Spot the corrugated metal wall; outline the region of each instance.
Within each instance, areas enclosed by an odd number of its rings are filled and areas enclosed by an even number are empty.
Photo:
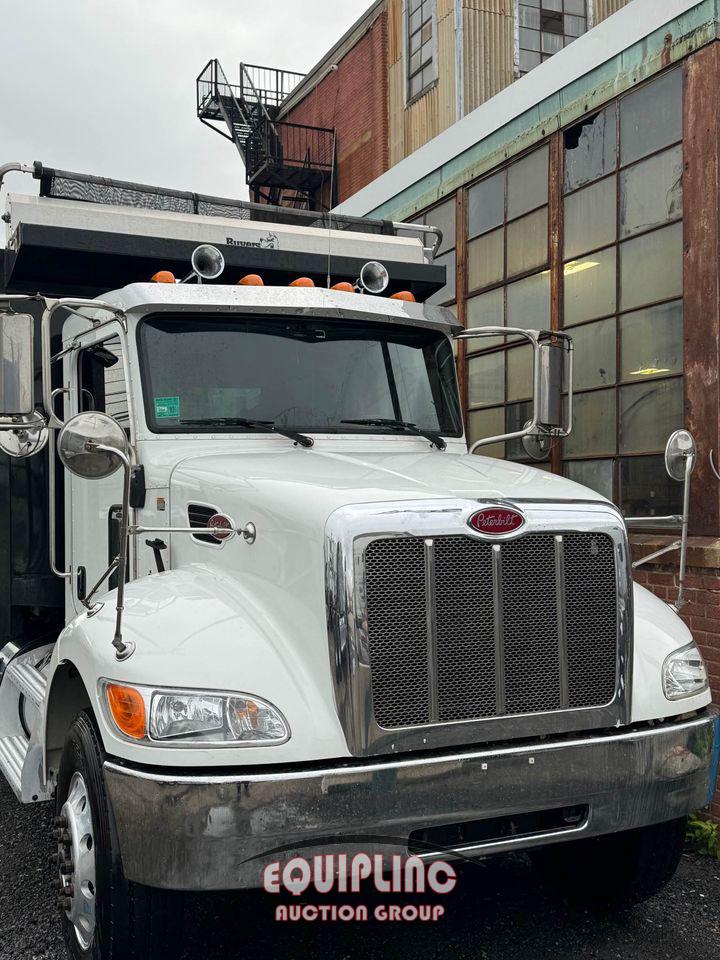
[[[436,86],[406,109],[405,73],[403,59],[403,0],[388,0],[388,34],[389,70],[388,87],[389,111],[390,164],[395,164],[456,121],[456,96],[455,73],[456,68],[454,0],[437,0],[437,40],[438,78]]]
[[[455,122],[457,110],[456,86],[455,0],[437,0],[438,32],[438,81],[436,86],[411,106],[406,108],[405,75],[403,57],[403,0],[388,0],[388,58],[389,144],[390,164],[394,165]],[[513,82],[515,78],[515,0],[463,0],[464,114],[469,113]],[[594,24],[599,23],[626,5],[631,0],[593,0]]]
[[[626,5],[631,0],[594,0],[594,23],[597,24],[606,19]]]
[[[514,81],[514,0],[463,0],[464,16],[464,63],[465,67],[464,106],[465,113],[470,112]]]

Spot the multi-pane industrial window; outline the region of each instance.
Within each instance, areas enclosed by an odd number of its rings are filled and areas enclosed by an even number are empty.
[[[680,487],[665,477],[662,454],[670,431],[683,425],[683,216],[682,73],[678,69],[631,93],[579,127],[566,132],[564,192],[564,325],[573,335],[576,347],[576,429],[563,445],[564,473],[618,500],[628,515],[678,512]]]
[[[564,163],[552,193],[559,198],[552,219],[562,226],[556,260],[561,294],[552,313],[548,218],[549,152],[547,144],[467,189],[467,326],[565,327],[575,340],[575,427],[553,458],[556,470],[616,500],[628,515],[678,513],[681,487],[666,478],[662,454],[669,434],[683,423],[683,216],[682,73],[676,69],[633,91],[564,133]],[[467,342],[468,432],[471,441],[521,429],[531,412],[531,356],[528,346],[504,346],[504,338],[493,341],[479,340]],[[479,449],[481,453],[529,462],[521,443],[512,442]]]
[[[435,0],[406,0],[406,36],[407,40],[406,49],[407,101],[415,100],[436,81],[436,70],[434,53],[435,43]]]
[[[438,228],[442,231],[442,242],[434,262],[439,265],[445,265],[447,281],[445,287],[428,299],[428,303],[448,305],[456,300],[456,200],[454,195],[450,199],[426,212],[417,222]],[[426,234],[425,245],[432,245],[435,241],[434,235]]]
[[[518,12],[518,67],[521,75],[526,73],[561,50],[588,29],[588,14],[586,0],[520,0],[517,6]]]
[[[504,326],[546,328],[550,326],[550,285],[548,227],[548,183],[549,149],[543,146],[511,166],[470,188],[467,203],[467,270],[469,295],[466,305],[467,327]],[[471,340],[467,342],[468,436],[471,443],[477,439],[520,430],[531,416],[531,347],[516,346],[504,351],[504,338]],[[524,456],[521,443],[511,442],[480,450],[490,455],[519,459]]]

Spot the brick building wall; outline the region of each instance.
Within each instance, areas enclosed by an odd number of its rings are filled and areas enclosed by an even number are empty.
[[[332,128],[336,129],[336,196],[340,203],[386,171],[389,165],[387,71],[387,14],[383,10],[356,44],[339,61],[337,70],[329,73],[308,94],[305,98],[283,115],[282,119],[293,123]],[[326,206],[330,196],[323,198]]]
[[[707,663],[714,702],[720,705],[720,541],[716,541],[710,546],[705,538],[697,538],[689,544],[689,564],[686,577],[686,604],[681,613],[682,618],[688,626]],[[671,603],[677,598],[678,574],[677,554],[669,554],[666,558],[666,564],[650,564],[634,570],[634,580],[665,601]],[[655,538],[633,537],[633,552],[635,560],[649,554],[668,541]],[[720,778],[717,791],[710,809],[711,816],[720,823]]]

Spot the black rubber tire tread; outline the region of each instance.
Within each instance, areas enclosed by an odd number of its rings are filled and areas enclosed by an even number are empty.
[[[536,849],[531,852],[533,863],[546,878],[569,899],[598,910],[630,908],[657,895],[673,877],[678,867],[684,848],[687,817],[628,831]]]
[[[60,766],[56,803],[58,815],[64,803],[72,776],[77,770],[83,774],[90,796],[96,852],[96,930],[93,944],[89,950],[83,950],[66,915],[62,914],[63,933],[69,956],[75,960],[151,960],[172,956],[181,936],[182,910],[179,903],[182,895],[143,886],[126,880],[123,872],[116,827],[102,772],[104,753],[92,716],[84,711],[74,721],[67,735]]]

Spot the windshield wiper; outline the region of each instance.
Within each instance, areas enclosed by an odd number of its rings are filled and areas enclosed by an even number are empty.
[[[194,426],[235,426],[252,430],[274,433],[284,436],[303,447],[311,447],[315,444],[312,438],[304,434],[278,426],[271,420],[257,420],[235,417],[225,418],[205,418],[180,420],[181,425]]]
[[[368,418],[366,419],[348,419],[340,421],[344,424],[383,427],[405,433],[426,438],[435,446],[442,451],[446,450],[447,444],[440,434],[435,432],[418,428],[416,424],[399,420],[375,418]]]

